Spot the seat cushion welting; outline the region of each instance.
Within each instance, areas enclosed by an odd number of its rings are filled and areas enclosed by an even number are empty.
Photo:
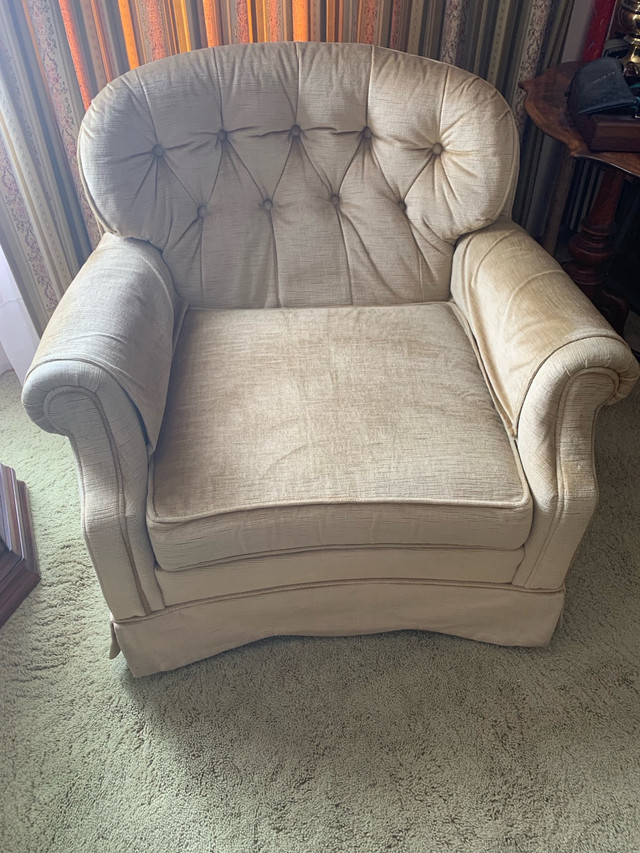
[[[170,571],[239,557],[333,546],[452,546],[517,549],[525,542],[531,526],[532,502],[514,445],[494,407],[472,345],[450,302],[393,306],[255,310],[191,310],[186,315],[175,354],[166,409],[158,445],[150,467],[147,515],[149,532],[159,566]]]

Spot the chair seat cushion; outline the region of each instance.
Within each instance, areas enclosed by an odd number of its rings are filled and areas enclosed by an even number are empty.
[[[452,302],[393,306],[239,310],[191,310],[186,315],[175,354],[166,409],[158,445],[150,466],[147,521],[158,564],[169,571],[246,556],[341,546],[452,546],[517,549],[526,541],[532,522],[532,502],[513,440],[509,437],[492,401],[472,343]]]

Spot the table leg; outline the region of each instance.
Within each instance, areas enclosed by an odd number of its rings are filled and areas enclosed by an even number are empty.
[[[592,301],[618,333],[622,334],[628,311],[627,301],[605,289],[607,265],[614,254],[614,239],[616,231],[616,213],[625,180],[624,172],[612,167],[605,167],[600,187],[587,217],[581,222],[579,230],[571,239],[568,247],[572,260],[564,265],[564,269],[585,294]]]
[[[542,247],[551,255],[555,254],[563,214],[569,193],[571,182],[575,169],[576,160],[570,156],[565,146],[559,146],[561,161],[554,180],[554,187],[550,207],[541,242]]]

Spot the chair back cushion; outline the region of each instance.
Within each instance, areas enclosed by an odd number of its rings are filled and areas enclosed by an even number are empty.
[[[150,63],[127,73],[107,86],[95,99],[84,120],[79,139],[80,170],[94,211],[107,231],[148,241],[162,251],[178,292],[195,308],[308,307],[326,305],[375,305],[448,299],[453,246],[460,236],[494,222],[510,205],[517,172],[517,134],[508,105],[491,85],[461,69],[421,57],[359,44],[277,43],[226,46],[195,51]]]

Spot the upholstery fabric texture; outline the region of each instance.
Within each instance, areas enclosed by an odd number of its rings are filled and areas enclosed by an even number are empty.
[[[246,308],[405,303],[448,298],[453,245],[459,236],[493,222],[508,203],[517,167],[517,135],[509,106],[492,86],[456,67],[376,47],[290,43],[229,46],[171,57],[162,63],[145,65],[109,84],[91,104],[78,139],[82,170],[89,197],[103,226],[119,236],[143,238],[161,250],[178,292],[194,307]]]
[[[355,545],[450,545],[514,549],[524,544],[531,526],[532,504],[513,442],[508,437],[493,404],[473,348],[450,302],[418,305],[287,310],[189,311],[174,359],[171,388],[158,447],[151,464],[147,517],[151,539],[160,567],[170,570],[237,556],[324,546]]]
[[[352,581],[387,580],[397,575],[400,565],[406,578],[422,581],[478,582],[496,584],[511,584],[524,556],[524,549],[504,550],[499,549],[426,546],[376,546],[367,547],[324,547],[286,552],[275,552],[199,565],[178,571],[156,568],[155,576],[166,605],[176,605],[207,598],[262,591],[267,577],[272,587],[298,586],[302,583],[315,585],[348,578]]]
[[[155,447],[163,415],[171,367],[173,349],[186,303],[176,296],[170,274],[159,253],[147,243],[136,240],[121,240],[106,234],[63,297],[46,329],[31,367],[31,372],[51,363],[69,361],[81,366],[92,367],[112,377],[131,399],[141,417],[151,450]],[[41,399],[35,405],[28,395],[25,399],[29,415],[38,422]]]
[[[483,80],[441,63],[365,45],[285,43],[211,48],[148,64],[114,81],[95,99],[83,123],[79,145],[81,170],[91,204],[108,233],[78,276],[50,323],[25,384],[24,403],[31,418],[44,428],[70,437],[78,462],[85,538],[112,616],[113,654],[122,648],[135,675],[166,670],[255,639],[281,633],[364,633],[410,627],[434,630],[501,644],[543,645],[549,642],[562,610],[566,575],[597,501],[592,438],[598,410],[628,394],[640,371],[632,353],[556,264],[509,217],[519,161],[513,118],[501,96]]]
[[[562,611],[565,590],[536,593],[509,585],[442,584],[388,579],[381,581],[371,580],[361,583],[346,581],[316,584],[310,596],[309,588],[299,585],[268,589],[256,595],[211,598],[193,602],[181,607],[167,607],[163,613],[124,622],[114,622],[113,629],[134,675],[141,676],[166,669],[169,660],[175,667],[270,635],[355,635],[396,630],[400,621],[404,628],[425,628],[502,645],[547,646]]]
[[[452,296],[468,319],[500,407],[516,435],[520,415],[527,393],[537,373],[549,358],[564,366],[571,376],[577,370],[592,367],[612,368],[619,384],[610,402],[626,397],[638,373],[630,349],[619,345],[620,339],[599,312],[577,287],[566,287],[567,278],[558,263],[513,222],[501,219],[490,226],[463,238],[456,248],[451,285]]]

